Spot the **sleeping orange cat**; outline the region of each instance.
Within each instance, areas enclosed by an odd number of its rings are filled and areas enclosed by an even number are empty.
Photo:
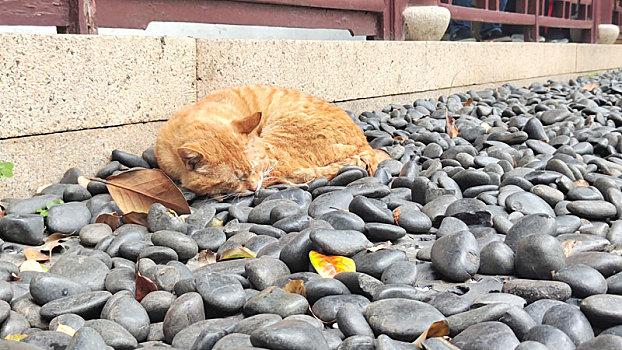
[[[216,195],[230,193],[244,193],[278,183],[295,184],[306,183],[318,177],[333,178],[344,165],[356,165],[367,169],[372,174],[377,168],[378,160],[374,151],[369,145],[362,131],[344,111],[323,100],[296,91],[261,85],[252,85],[219,90],[205,97],[196,104],[178,111],[163,126],[159,132],[156,147],[156,155],[160,168],[172,178],[181,181],[182,186],[199,194]]]

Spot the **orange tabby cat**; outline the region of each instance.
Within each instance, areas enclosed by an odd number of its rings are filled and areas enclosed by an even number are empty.
[[[344,165],[357,165],[367,169],[373,174],[379,164],[374,151],[369,145],[362,131],[344,111],[327,102],[296,91],[261,85],[252,85],[219,90],[205,97],[196,104],[180,110],[162,126],[157,139],[156,154],[160,168],[173,179],[181,180],[182,186],[196,193],[215,195],[229,193],[243,193],[278,183],[304,183],[319,177],[333,178]]]

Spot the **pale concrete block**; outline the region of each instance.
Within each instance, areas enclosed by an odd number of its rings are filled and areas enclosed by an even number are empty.
[[[622,67],[622,45],[605,45],[583,44],[577,44],[577,61],[576,72],[584,72],[596,70],[616,69]]]
[[[445,7],[433,6],[412,6],[405,9],[403,13],[405,39],[419,41],[437,41],[441,39],[449,24],[451,15],[449,10]]]
[[[197,40],[197,93],[199,98],[217,89],[230,86],[260,83],[297,89],[330,101],[340,101],[417,92],[462,85],[488,83],[575,72],[576,44],[498,43],[413,42],[373,41],[369,42],[221,40]]]
[[[614,44],[620,32],[620,28],[616,25],[612,24],[599,24],[598,29],[598,44]]]
[[[93,175],[98,169],[109,161],[112,150],[117,149],[139,155],[147,148],[155,144],[157,133],[163,122],[150,122],[109,128],[59,133],[0,140],[0,160],[14,162],[14,177],[0,179],[0,198],[25,198],[33,195],[38,187],[52,183],[57,183],[66,170],[73,167],[78,167],[87,175]]]
[[[1,49],[0,54],[0,82],[0,139],[27,135],[31,135],[166,119],[175,111],[196,101],[195,80],[196,64],[196,51],[195,40],[190,38],[68,35],[28,35],[0,34]]]

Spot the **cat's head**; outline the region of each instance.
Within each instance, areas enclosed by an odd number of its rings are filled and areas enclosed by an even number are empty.
[[[212,125],[202,130],[200,139],[192,139],[177,148],[177,153],[185,167],[181,177],[182,186],[198,194],[218,195],[234,193],[239,194],[246,194],[257,190],[262,181],[262,174],[259,170],[256,161],[249,159],[246,149],[249,141],[250,135],[257,127],[261,118],[261,113],[256,113],[243,119],[229,122],[213,121],[217,125]]]

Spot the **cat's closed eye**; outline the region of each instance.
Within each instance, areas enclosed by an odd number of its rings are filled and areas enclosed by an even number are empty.
[[[237,180],[246,180],[248,177],[249,176],[242,171],[240,170],[234,170],[233,174]]]

